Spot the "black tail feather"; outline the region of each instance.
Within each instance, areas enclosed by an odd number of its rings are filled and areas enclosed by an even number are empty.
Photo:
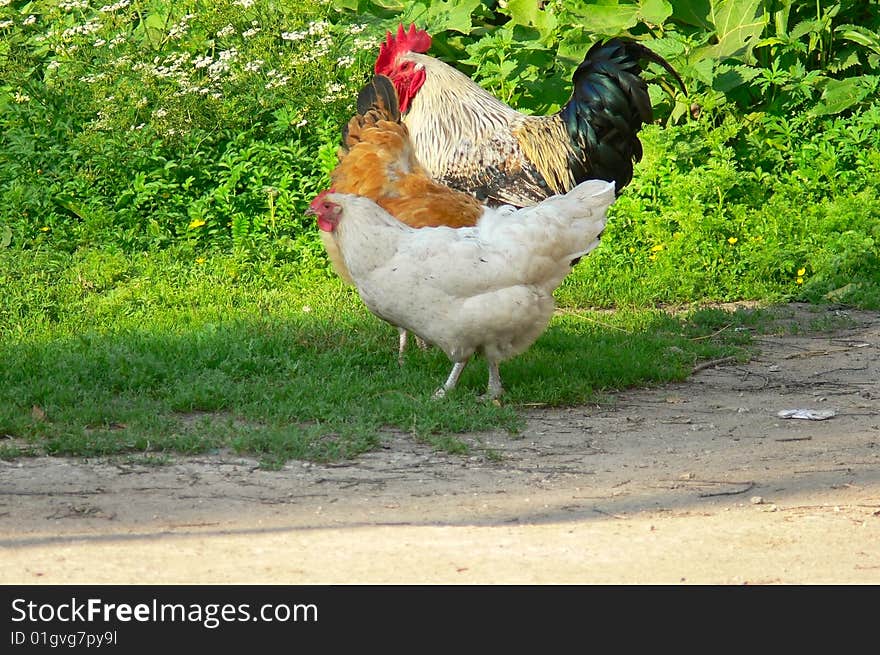
[[[667,61],[643,45],[630,39],[615,38],[593,45],[573,75],[573,92],[571,98],[559,115],[565,125],[572,143],[570,165],[577,183],[586,179],[597,178],[615,182],[617,193],[632,180],[633,162],[638,162],[642,156],[642,147],[637,135],[643,125],[653,120],[653,113],[646,82],[641,76],[643,69],[641,62],[646,61],[657,63],[672,75],[684,92],[685,87],[679,75]]]
[[[395,122],[400,122],[400,111],[396,90],[388,77],[383,75],[376,75],[362,88],[357,97],[357,115],[352,120],[362,126],[366,123],[373,123],[377,120],[389,120]],[[342,125],[342,144],[348,144],[351,122]]]
[[[387,115],[387,120],[400,121],[400,112],[396,90],[390,79],[384,75],[374,75],[371,81],[366,84],[358,94],[357,103],[358,114],[365,115],[373,108]]]

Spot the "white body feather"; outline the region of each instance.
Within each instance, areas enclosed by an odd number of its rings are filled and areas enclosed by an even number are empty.
[[[343,207],[339,222],[333,233],[348,269],[367,308],[393,325],[406,329],[441,348],[456,363],[465,362],[473,354],[481,351],[492,365],[525,351],[543,332],[554,312],[553,292],[569,272],[572,260],[591,251],[598,243],[615,196],[613,183],[590,179],[561,196],[554,196],[534,206],[518,210],[511,207],[488,208],[475,227],[454,229],[445,227],[413,229],[395,219],[368,199],[344,194],[329,194],[327,199]]]

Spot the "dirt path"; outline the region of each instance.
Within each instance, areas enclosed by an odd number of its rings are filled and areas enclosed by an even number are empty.
[[[390,435],[384,449],[332,467],[291,462],[282,471],[261,471],[255,461],[231,454],[177,459],[170,465],[154,467],[109,461],[45,458],[0,462],[0,583],[725,583],[880,583],[880,314],[847,310],[852,326],[832,333],[756,338],[762,352],[747,364],[703,369],[685,383],[615,394],[598,406],[531,411],[525,432],[515,437],[500,432],[473,436],[479,455],[464,457],[434,453],[405,434]],[[837,412],[826,421],[778,417],[777,411],[802,408]],[[818,320],[837,310],[792,306],[793,317]]]

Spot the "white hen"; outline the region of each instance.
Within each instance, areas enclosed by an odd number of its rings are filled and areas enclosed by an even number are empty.
[[[463,228],[429,227],[414,229],[399,221],[369,199],[346,194],[324,193],[313,199],[308,212],[316,214],[319,228],[332,234],[362,300],[374,314],[397,327],[404,328],[442,349],[454,364],[451,373],[434,395],[440,398],[452,390],[471,355],[480,352],[486,357],[489,373],[487,398],[494,399],[503,392],[498,363],[525,351],[545,331],[555,308],[553,293],[571,269],[572,263],[596,247],[607,220],[607,211],[615,198],[614,183],[589,179],[565,194],[551,197],[534,206],[518,209],[507,206],[486,209],[476,226]]]

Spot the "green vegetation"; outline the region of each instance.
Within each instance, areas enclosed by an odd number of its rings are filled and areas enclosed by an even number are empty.
[[[509,0],[503,5],[490,0],[293,2],[282,0],[121,0],[117,2],[0,0],[0,455],[136,453],[158,462],[163,452],[230,448],[261,455],[268,466],[293,458],[328,459],[349,456],[376,447],[382,430],[391,426],[450,450],[463,448],[454,433],[496,427],[516,432],[524,404],[580,404],[610,390],[685,378],[699,359],[746,355],[747,333],[764,316],[703,310],[671,316],[655,306],[733,300],[841,302],[880,310],[880,100],[880,4],[876,1],[647,0],[610,2]],[[372,65],[379,39],[401,21],[415,21],[434,34],[433,51],[524,112],[547,113],[568,99],[570,74],[592,42],[605,35],[631,34],[670,60],[686,80],[687,97],[659,78],[651,86],[658,123],[644,130],[645,156],[617,204],[600,248],[581,263],[557,294],[563,311],[531,350],[501,367],[508,393],[502,407],[477,402],[486,380],[482,361],[468,367],[460,391],[441,404],[428,398],[449,371],[442,353],[413,349],[398,369],[395,331],[371,316],[330,271],[313,224],[302,214],[309,200],[327,184],[342,126]]]

